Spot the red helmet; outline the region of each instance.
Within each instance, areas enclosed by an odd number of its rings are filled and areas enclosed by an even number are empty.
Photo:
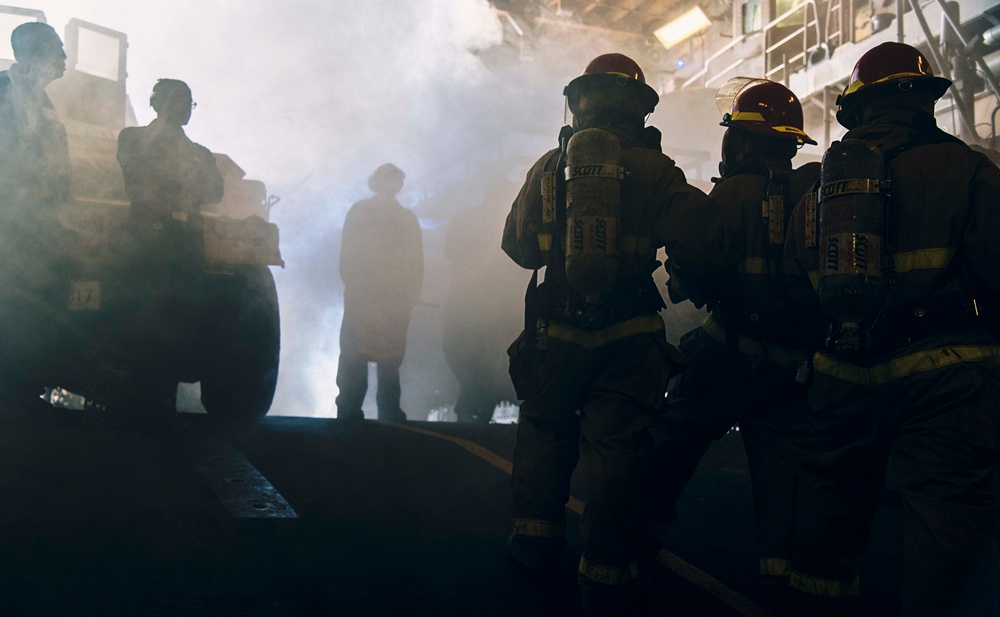
[[[644,73],[635,61],[621,53],[608,53],[594,58],[587,66],[582,75],[572,80],[563,90],[571,110],[576,115],[579,98],[586,89],[598,87],[624,87],[633,89],[644,107],[647,114],[652,112],[658,102],[658,96],[655,90],[646,84]]]
[[[941,97],[952,84],[950,80],[935,76],[925,56],[918,49],[905,44],[893,42],[885,42],[871,49],[862,56],[855,65],[848,84],[843,93],[838,99],[838,105],[842,108],[856,98],[856,93],[868,90],[876,85],[887,84],[919,84],[925,86],[933,95],[935,100]]]
[[[716,95],[716,103],[723,115],[721,126],[732,127],[772,137],[793,139],[799,144],[817,144],[803,130],[804,125],[802,107],[796,95],[783,85],[764,79],[737,77],[729,80],[720,88]]]

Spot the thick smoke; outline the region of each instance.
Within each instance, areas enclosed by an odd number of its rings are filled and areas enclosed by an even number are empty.
[[[84,4],[68,1],[38,3],[58,31],[73,16],[129,34],[128,87],[139,125],[154,117],[146,102],[155,79],[168,76],[188,82],[199,105],[186,131],[192,140],[229,155],[253,178],[267,182],[269,192],[283,198],[270,217],[280,228],[285,270],[274,268],[282,310],[282,367],[272,415],[333,415],[342,288],[337,269],[341,226],[349,205],[370,195],[365,179],[380,164],[390,161],[407,171],[407,183],[399,198],[422,218],[427,263],[423,298],[432,305],[415,309],[406,361],[402,364],[403,408],[419,419],[434,407],[454,403],[458,388],[442,352],[442,326],[452,269],[444,254],[445,237],[452,215],[477,206],[492,208],[490,221],[500,221],[529,164],[554,143],[564,115],[562,88],[593,56],[621,48],[590,33],[570,43],[537,44],[525,53],[501,51],[502,24],[486,0],[422,0],[404,3],[383,0],[355,3],[178,0],[170,4],[137,5],[123,0],[92,0]],[[506,304],[518,308],[529,272],[513,272]],[[482,285],[495,287],[503,277],[482,273]],[[483,251],[497,255],[498,229]],[[678,126],[676,118],[653,119],[656,124]],[[717,153],[718,139],[704,150]],[[665,129],[665,145],[676,143]]]

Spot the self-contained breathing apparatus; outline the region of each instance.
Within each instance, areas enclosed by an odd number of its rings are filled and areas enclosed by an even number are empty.
[[[560,148],[554,159],[547,162],[541,181],[542,207],[541,235],[550,237],[546,270],[546,281],[536,286],[537,271],[526,294],[525,332],[535,337],[535,346],[541,352],[545,351],[548,326],[552,319],[583,330],[599,330],[613,323],[642,315],[655,314],[665,305],[650,275],[661,263],[653,261],[648,268],[625,280],[620,275],[622,183],[628,172],[622,166],[620,141],[612,132],[596,127],[575,132],[568,125],[560,133]]]
[[[565,192],[566,225],[565,248],[565,274],[570,287],[584,296],[588,311],[599,301],[600,297],[613,289],[618,278],[621,213],[621,181],[626,174],[621,164],[621,146],[618,138],[608,131],[598,128],[589,128],[572,134],[566,145]]]
[[[754,277],[752,285],[735,272],[717,299],[708,305],[714,321],[723,327],[726,345],[733,351],[740,350],[746,340],[752,341],[753,352],[749,352],[751,373],[763,362],[778,361],[770,355],[774,349],[776,356],[788,355],[788,350],[797,350],[805,347],[810,324],[808,315],[790,309],[784,269],[784,241],[791,217],[792,205],[812,187],[818,174],[818,163],[808,163],[797,170],[768,165],[753,156],[732,169],[720,165],[721,178],[713,178],[713,183],[743,175],[759,176],[765,180],[757,224],[747,229],[746,250],[740,271]]]
[[[896,270],[891,239],[895,221],[893,215],[893,188],[888,163],[903,151],[916,145],[957,141],[942,133],[882,152],[861,140],[849,139],[833,143],[823,158],[819,191],[809,196],[805,216],[806,245],[819,250],[818,290],[821,305],[828,323],[824,347],[827,353],[846,358],[887,352],[941,331],[967,327],[974,321],[983,322],[976,296],[976,286],[963,266],[960,255],[953,261],[943,287],[917,305],[886,309],[896,284]]]
[[[882,153],[859,140],[848,139],[834,142],[823,156],[818,201],[819,290],[820,302],[831,322],[825,343],[828,350],[841,355],[857,352],[867,347],[871,341],[871,329],[886,305],[893,283],[893,269],[888,238],[889,199],[891,194],[891,185],[886,176],[886,164]]]

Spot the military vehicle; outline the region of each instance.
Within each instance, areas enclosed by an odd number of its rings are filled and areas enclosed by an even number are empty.
[[[129,381],[128,350],[122,355],[121,324],[141,322],[143,311],[163,313],[164,307],[135,306],[135,270],[121,251],[130,206],[116,157],[117,137],[122,128],[138,124],[126,88],[127,35],[73,18],[65,27],[66,75],[46,88],[67,130],[73,176],[73,201],[63,206],[59,219],[69,240],[71,264],[65,311],[58,307],[61,356],[50,360],[44,376],[47,387],[84,396],[89,406],[119,408],[142,404],[142,388]],[[279,199],[268,195],[264,183],[245,178],[243,170],[225,154],[215,154],[217,165],[225,180],[225,195],[220,204],[203,207],[203,230],[196,230],[204,247],[204,272],[156,294],[154,301],[187,307],[185,322],[158,320],[149,336],[169,346],[170,373],[183,382],[200,383],[202,405],[211,416],[233,421],[258,420],[269,411],[277,381],[280,340],[278,301],[270,266],[284,264],[280,256],[277,227],[268,221],[270,210]],[[46,21],[44,12],[0,5],[0,46],[16,26],[27,21]],[[0,61],[0,69],[7,69],[14,61],[9,46]]]

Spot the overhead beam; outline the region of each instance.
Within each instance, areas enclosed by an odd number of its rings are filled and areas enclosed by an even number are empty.
[[[610,36],[614,36],[626,38],[639,39],[652,43],[654,38],[650,35],[629,31],[595,26],[584,24],[542,16],[535,19],[537,24],[571,30],[575,30]]]

